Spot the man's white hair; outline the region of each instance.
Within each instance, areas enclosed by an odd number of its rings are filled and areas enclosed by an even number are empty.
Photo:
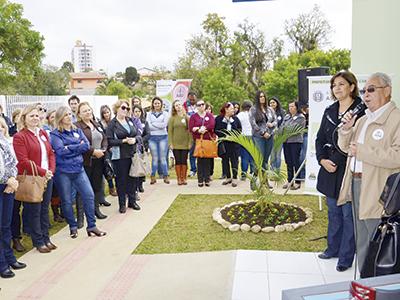
[[[377,78],[380,79],[380,80],[384,86],[387,86],[392,87],[392,83],[391,78],[385,73],[381,72],[377,72],[372,74],[369,76],[369,79]]]

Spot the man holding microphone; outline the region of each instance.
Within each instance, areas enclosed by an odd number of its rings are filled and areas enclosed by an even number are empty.
[[[383,213],[383,207],[379,200],[387,179],[389,175],[400,171],[400,111],[391,99],[392,85],[390,77],[383,73],[374,73],[368,79],[364,88],[360,92],[367,107],[365,115],[358,120],[353,128],[357,116],[350,111],[343,118],[343,125],[339,131],[338,145],[343,151],[348,153],[347,165],[337,205],[343,205],[348,198],[354,200],[354,214],[356,225],[356,245],[359,269],[361,269],[365,260],[368,249],[369,241]]]

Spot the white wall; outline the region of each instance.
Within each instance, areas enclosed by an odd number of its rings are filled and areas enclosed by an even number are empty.
[[[397,102],[400,108],[400,0],[353,0],[353,15],[352,38],[351,67],[352,71],[356,74],[369,74],[380,71],[388,74],[392,76],[393,90],[393,95],[392,99]]]

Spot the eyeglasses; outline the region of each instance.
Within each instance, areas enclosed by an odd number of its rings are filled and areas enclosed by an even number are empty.
[[[360,92],[361,95],[363,95],[367,92],[369,93],[373,93],[377,90],[375,89],[384,88],[388,86],[386,85],[387,86],[374,87],[376,86],[371,86],[365,89],[361,89]]]
[[[127,110],[129,113],[130,109],[130,108],[126,106],[121,106],[120,108],[123,110]]]
[[[45,108],[39,107],[38,110],[40,111],[47,112],[47,109]]]
[[[195,106],[200,107],[205,105],[205,103],[199,103]]]

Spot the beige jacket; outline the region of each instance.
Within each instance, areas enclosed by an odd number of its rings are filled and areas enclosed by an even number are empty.
[[[383,207],[379,200],[387,179],[389,175],[400,171],[400,111],[393,102],[389,102],[389,106],[377,120],[368,125],[365,136],[364,144],[357,144],[357,159],[362,161],[363,165],[359,213],[359,219],[381,218]],[[366,121],[367,117],[363,115],[351,130],[346,131],[341,129],[339,133],[338,145],[344,152],[348,152],[350,142],[357,141],[361,130]],[[337,204],[341,205],[348,201],[352,200],[351,186],[352,178],[350,167],[350,163],[351,157],[348,157],[346,169],[341,188]]]

